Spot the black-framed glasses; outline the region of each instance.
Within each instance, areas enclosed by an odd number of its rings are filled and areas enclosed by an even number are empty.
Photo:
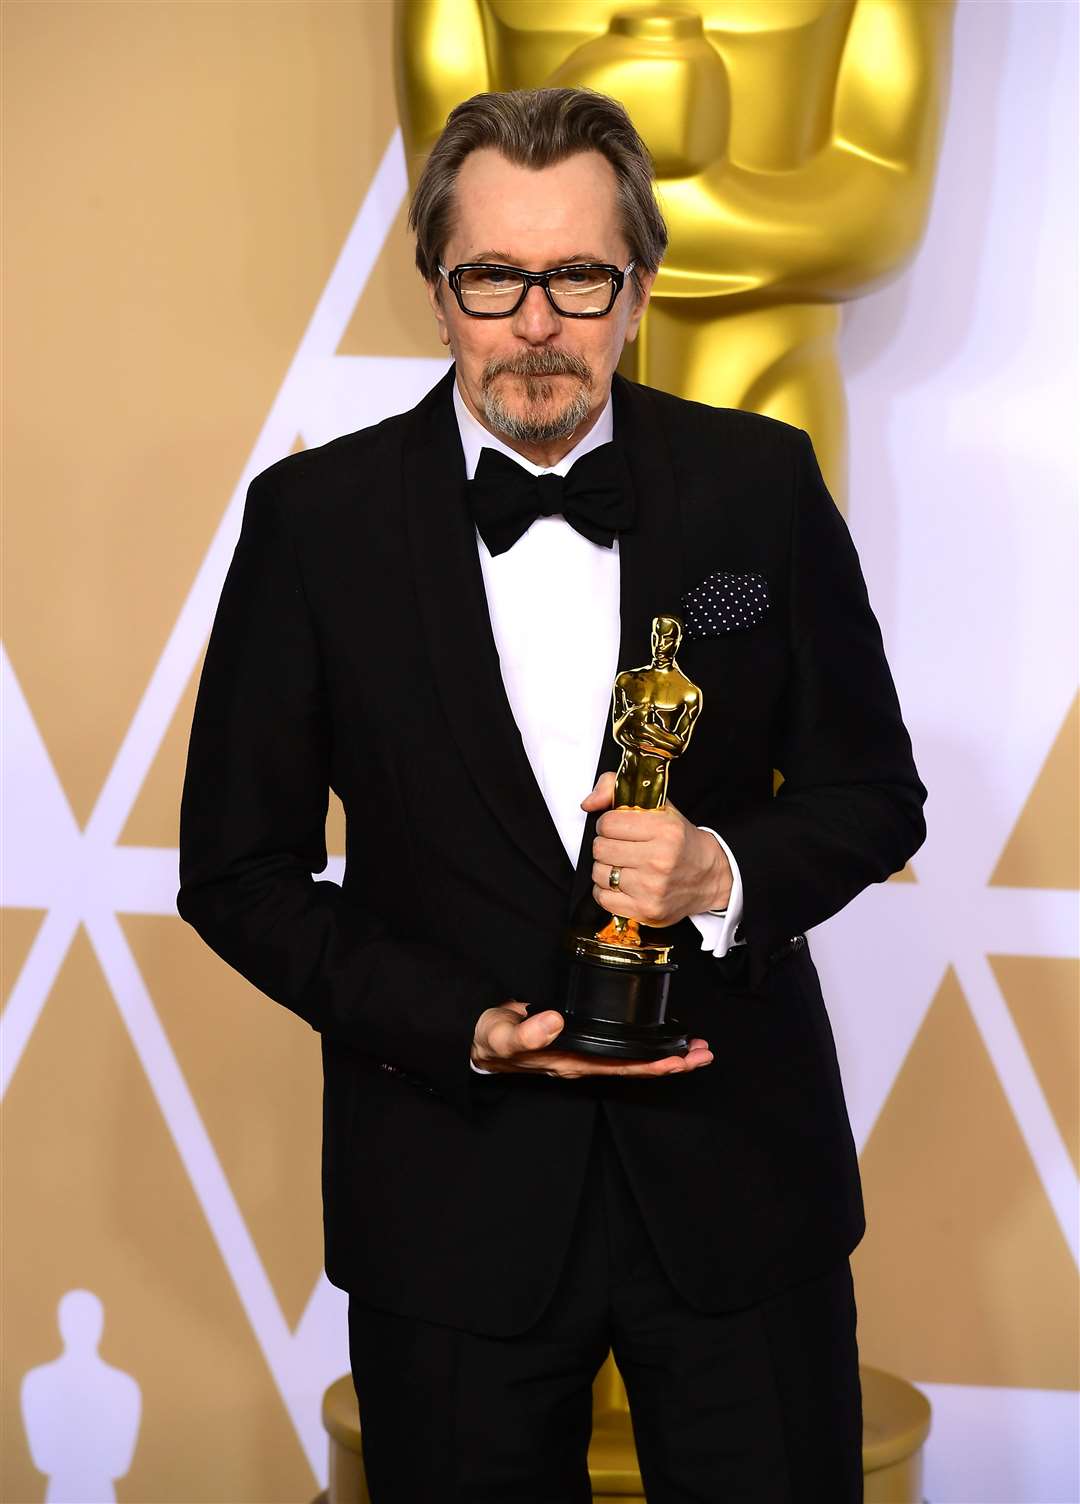
[[[609,313],[636,261],[632,261],[623,269],[601,263],[575,263],[541,272],[530,272],[519,268],[489,263],[465,263],[448,270],[440,264],[438,269],[448,282],[463,312],[475,318],[506,318],[518,310],[532,285],[542,286],[552,308],[562,316],[583,318],[602,317]]]

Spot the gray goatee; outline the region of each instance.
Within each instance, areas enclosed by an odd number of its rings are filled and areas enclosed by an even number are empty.
[[[487,364],[481,376],[481,393],[485,419],[491,430],[513,441],[536,444],[569,438],[590,412],[589,397],[593,383],[592,369],[583,358],[547,347],[508,358],[494,359]],[[521,414],[509,410],[494,386],[495,379],[504,373],[525,377],[524,389],[526,406]],[[576,393],[556,412],[546,410],[553,394],[552,382],[543,379],[558,375],[575,376],[581,384]]]

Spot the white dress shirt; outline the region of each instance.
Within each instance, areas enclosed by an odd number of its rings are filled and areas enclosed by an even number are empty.
[[[477,531],[477,544],[504,687],[533,772],[572,865],[576,867],[587,816],[579,803],[590,792],[608,721],[620,641],[620,567],[618,537],[610,549],[587,539],[558,515],[537,518],[511,548],[493,557]],[[565,475],[575,460],[614,437],[611,397],[595,425],[557,464],[547,469],[534,465],[486,429],[471,415],[455,384],[453,399],[464,453],[467,479],[473,478],[483,447],[498,450],[533,475]],[[721,958],[736,941],[734,935],[742,914],[742,883],[736,858],[719,832],[701,826],[717,839],[727,855],[733,880],[727,908],[688,916],[702,935],[701,948]],[[567,663],[575,664],[575,675],[565,674]]]

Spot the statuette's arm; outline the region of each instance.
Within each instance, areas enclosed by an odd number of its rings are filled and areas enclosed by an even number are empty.
[[[635,747],[640,726],[640,715],[641,707],[630,702],[624,690],[616,683],[613,694],[614,700],[612,734],[617,743],[623,747],[631,749]]]
[[[623,708],[621,713],[617,711],[613,724],[613,735],[618,744],[631,751],[641,750],[651,743],[660,754],[676,756],[683,750],[684,739],[655,720],[655,707],[647,704],[627,704],[625,694],[620,692]]]
[[[701,710],[701,698],[685,701],[676,720],[671,729],[678,739],[681,749],[685,750],[688,745],[693,726]]]

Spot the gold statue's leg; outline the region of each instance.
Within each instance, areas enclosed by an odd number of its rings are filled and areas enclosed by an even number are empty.
[[[670,758],[638,751],[631,759],[624,758],[617,773],[612,808],[657,809],[665,804]]]
[[[654,298],[638,337],[619,369],[632,378],[696,401],[763,413],[808,430],[830,492],[842,508],[846,494],[846,403],[836,355],[840,308],[830,304],[783,305],[733,312],[722,298]]]
[[[612,808],[629,808],[635,806],[637,789],[633,773],[626,768],[626,760],[625,755],[623,761],[617,773]]]
[[[606,943],[631,947],[640,947],[642,943],[638,921],[633,918],[626,918],[613,914],[608,922],[593,938]]]

